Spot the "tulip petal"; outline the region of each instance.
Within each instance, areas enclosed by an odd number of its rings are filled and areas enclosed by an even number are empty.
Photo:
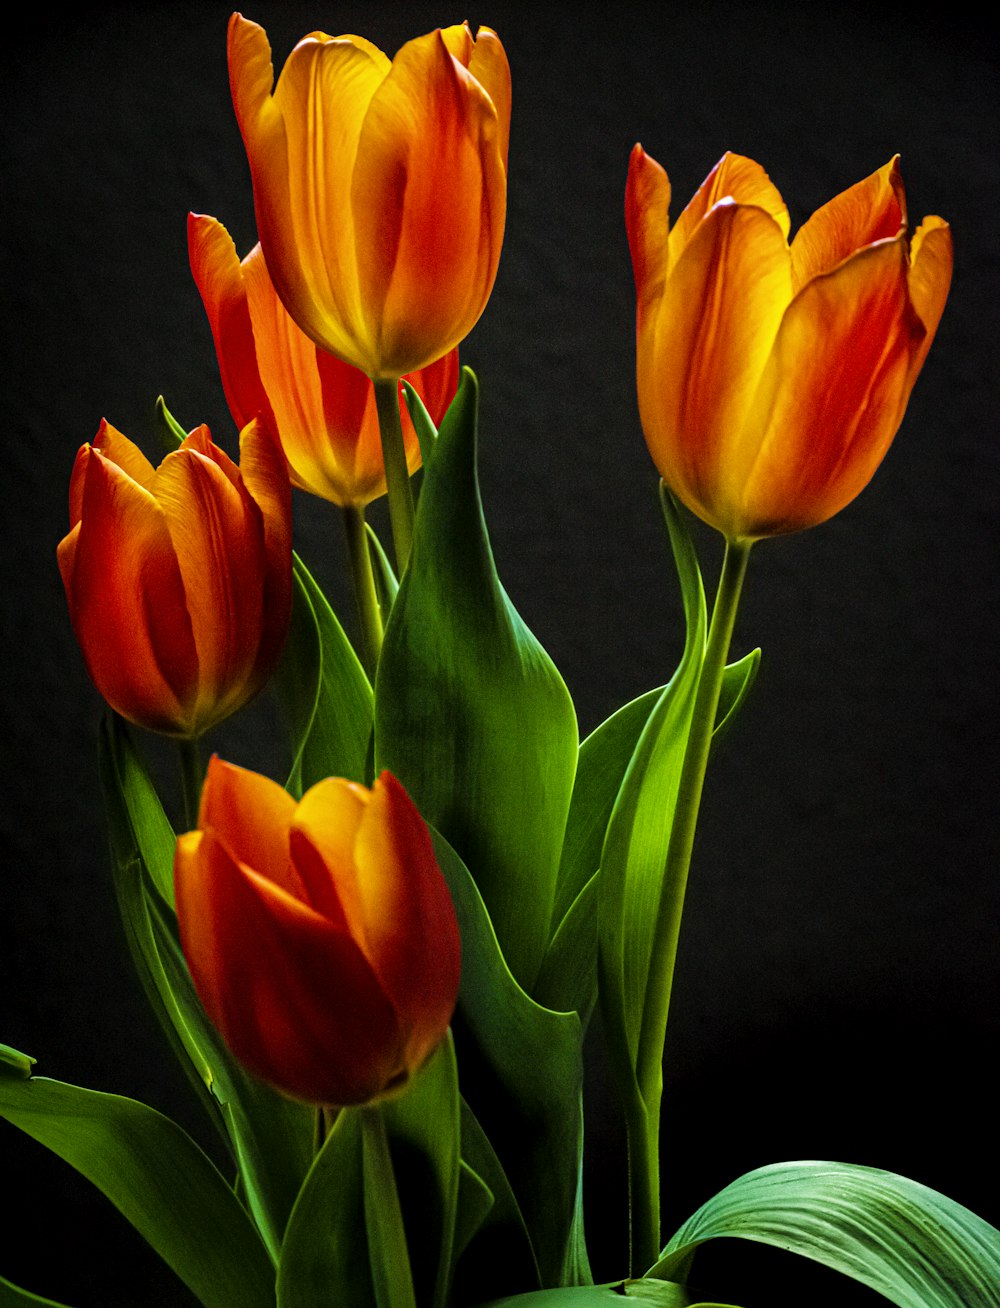
[[[669,209],[671,194],[669,179],[664,169],[636,143],[631,153],[626,190],[625,216],[637,296],[637,321],[640,332],[647,308],[661,297],[668,268]]]
[[[202,791],[198,825],[201,830],[210,830],[225,847],[233,861],[244,863],[294,896],[301,897],[302,887],[290,859],[289,835],[296,807],[295,800],[278,784],[258,773],[241,768],[213,756],[209,763]]]
[[[678,260],[699,225],[719,201],[729,198],[739,205],[753,206],[762,209],[772,217],[787,240],[790,224],[787,207],[779,192],[761,166],[749,158],[727,151],[715,166],[679,217],[670,238],[670,261],[672,266]]]
[[[372,376],[395,379],[427,364],[463,339],[479,317],[492,290],[502,241],[506,202],[506,179],[497,109],[483,87],[451,54],[439,30],[408,43],[397,54],[390,71],[373,96],[361,131],[351,194],[360,293],[373,350],[366,367]]]
[[[910,253],[909,290],[912,305],[925,328],[925,335],[915,351],[911,364],[911,384],[920,370],[937,330],[950,287],[953,263],[953,247],[949,225],[937,216],[928,216],[912,237]]]
[[[896,238],[906,226],[905,196],[897,155],[879,170],[835,197],[815,212],[803,225],[792,242],[793,283],[796,291],[813,277],[830,271],[856,251],[879,240]]]
[[[789,252],[781,227],[766,210],[722,200],[705,216],[670,272],[659,304],[639,334],[637,375],[642,423],[653,459],[665,481],[693,511],[724,530],[732,504],[742,490],[745,470],[733,453],[734,442],[745,421],[791,293]]]
[[[364,918],[367,953],[385,991],[413,1026],[408,1059],[418,1063],[437,1045],[450,1020],[459,981],[460,947],[453,905],[444,878],[437,863],[427,827],[402,785],[389,772],[383,772],[373,787],[371,800],[359,827],[355,849],[360,905]]]
[[[188,245],[191,270],[206,310],[214,341],[224,393],[236,426],[240,430],[260,413],[272,427],[274,420],[271,405],[259,369],[242,268],[230,235],[221,223],[209,216],[188,214]]]
[[[264,532],[260,510],[242,485],[233,483],[231,469],[197,448],[197,442],[189,438],[178,451],[168,455],[158,469],[154,490],[165,519],[180,570],[198,658],[199,712],[211,715],[204,725],[232,711],[260,687],[248,685],[262,634],[264,553]]]
[[[296,1098],[330,1104],[363,1102],[403,1079],[406,1073],[396,1014],[354,941],[267,879],[235,861],[210,831],[183,835],[176,846],[175,879],[182,943],[196,987],[208,1013],[237,1057],[260,1077]]]
[[[370,796],[364,786],[331,776],[308,789],[297,807],[291,831],[291,854],[297,873],[304,887],[304,901],[354,938],[371,963],[372,959],[365,936],[365,924],[361,910],[355,862],[355,842]]]
[[[496,32],[489,27],[480,27],[477,32],[472,56],[467,66],[470,72],[483,87],[496,107],[501,158],[506,171],[508,163],[509,135],[512,101],[511,73],[505,50]]]
[[[185,732],[194,724],[192,699],[197,685],[197,657],[180,571],[164,515],[153,496],[97,450],[84,446],[73,473],[81,485],[81,516],[74,545],[65,545],[60,563],[72,573],[67,592],[71,617],[91,677],[106,700],[123,716],[144,726],[170,733]]]
[[[761,391],[743,436],[741,463],[747,470],[741,503],[735,515],[735,534],[753,536],[797,530],[824,521],[853,499],[869,481],[895,434],[909,388],[907,375],[911,351],[923,336],[923,327],[909,305],[905,237],[863,248],[831,273],[811,280],[789,305],[761,383]]]

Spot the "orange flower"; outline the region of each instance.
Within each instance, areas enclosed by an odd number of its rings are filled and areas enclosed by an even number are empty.
[[[183,737],[195,737],[245,704],[263,685],[280,656],[289,624],[291,600],[291,512],[289,483],[279,447],[264,425],[254,420],[242,433],[239,468],[212,443],[206,426],[197,427],[155,470],[133,443],[103,420],[96,439],[79,450],[70,483],[70,531],[58,547],[58,559],[73,625],[91,676],[106,701],[120,714],[145,728]]]
[[[497,34],[483,27],[474,41],[467,24],[436,31],[406,44],[392,61],[364,38],[313,33],[300,41],[289,56],[275,89],[270,47],[263,29],[234,13],[229,26],[228,51],[232,95],[251,170],[259,236],[275,288],[292,317],[317,344],[376,379],[394,379],[424,367],[449,351],[467,335],[484,310],[496,276],[505,219],[511,74]]]
[[[212,758],[202,795],[198,830],[179,838],[175,859],[176,898],[182,944],[196,988],[208,1014],[237,1058],[255,1074],[294,1098],[332,1106],[366,1102],[403,1086],[445,1036],[458,993],[461,946],[453,907],[425,825],[401,784],[384,772],[371,789],[336,777],[320,781],[297,803],[275,782]]]
[[[191,268],[209,318],[228,404],[238,428],[260,413],[279,438],[295,486],[341,505],[364,505],[387,492],[373,384],[365,374],[318,347],[295,325],[276,295],[259,244],[241,263],[228,232],[215,218],[191,214],[187,222]],[[407,378],[422,398],[434,423],[438,426],[458,386],[458,352],[456,348],[437,361]],[[412,473],[420,464],[419,443],[404,402],[400,406],[408,466]]]
[[[752,539],[812,527],[837,513],[865,487],[890,445],[942,314],[952,274],[950,228],[938,217],[927,217],[911,238],[908,234],[903,186],[896,159],[818,210],[788,245],[789,218],[781,197],[758,163],[726,153],[668,234],[669,181],[664,170],[637,145],[632,152],[626,198],[626,217],[637,291],[637,380],[641,420],[651,453],[664,481],[691,510],[731,539]]]

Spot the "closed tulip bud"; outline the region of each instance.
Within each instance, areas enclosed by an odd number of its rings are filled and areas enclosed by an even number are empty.
[[[93,682],[114,710],[142,727],[180,737],[194,738],[245,704],[264,684],[280,656],[288,628],[291,604],[291,514],[289,481],[279,446],[264,425],[254,420],[242,433],[240,467],[212,443],[207,427],[198,427],[155,470],[135,445],[105,421],[93,443],[80,449],[70,483],[70,531],[58,547],[58,559],[72,622]]]
[[[403,1087],[445,1036],[458,994],[461,945],[453,906],[425,825],[401,784],[384,772],[371,789],[336,777],[320,781],[298,803],[273,781],[212,758],[205,781],[197,830],[179,838],[175,858],[175,888],[182,946],[202,1004],[236,1058],[259,1077],[291,1097],[327,1106],[369,1102]]]
[[[626,217],[637,291],[637,382],[641,420],[649,449],[664,481],[692,511],[732,540],[748,540],[799,530],[823,522],[849,503],[871,479],[900,425],[908,399],[940,320],[952,275],[950,228],[938,217],[927,217],[912,236],[908,229],[903,186],[896,159],[820,208],[788,244],[789,220],[785,203],[761,167],[749,159],[727,153],[668,231],[669,182],[665,171],[637,145],[632,154],[627,188]]]
[[[408,42],[392,60],[364,38],[311,33],[293,48],[275,88],[270,48],[264,30],[235,13],[229,26],[228,55],[233,102],[250,164],[259,237],[273,282],[290,315],[314,342],[376,379],[397,379],[441,358],[467,335],[484,310],[496,276],[505,220],[511,73],[497,34],[482,27],[475,39],[465,23]]]
[[[187,223],[191,267],[212,328],[224,391],[235,422],[241,428],[260,412],[281,443],[293,485],[337,504],[362,506],[386,493],[386,480],[373,384],[367,375],[317,346],[295,324],[276,295],[259,243],[241,263],[227,230],[215,218],[191,214]],[[435,425],[439,425],[458,387],[458,352],[455,348],[441,359],[406,377],[424,402]],[[409,471],[420,465],[420,447],[405,405],[401,405],[401,421]]]

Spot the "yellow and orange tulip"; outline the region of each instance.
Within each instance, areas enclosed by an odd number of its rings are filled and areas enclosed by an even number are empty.
[[[71,619],[91,677],[108,703],[122,716],[148,729],[180,737],[194,738],[245,704],[264,684],[280,656],[288,628],[291,604],[291,495],[281,449],[263,424],[255,420],[242,431],[239,467],[212,443],[207,426],[197,428],[155,470],[135,444],[103,420],[95,440],[78,451],[70,486],[70,531],[57,548]]]
[[[250,163],[259,237],[275,288],[291,316],[315,343],[378,380],[395,379],[429,365],[465,338],[485,308],[497,271],[506,213],[506,177],[511,93],[508,61],[496,33],[482,27],[475,40],[466,24],[441,29],[407,43],[392,60],[364,38],[313,33],[296,44],[275,87],[270,47],[264,29],[235,13],[229,26],[228,55],[233,102]]]
[[[387,491],[373,383],[365,374],[314,344],[295,324],[276,295],[259,243],[241,263],[227,229],[213,217],[191,214],[187,222],[191,268],[211,325],[227,403],[238,428],[260,413],[280,440],[294,485],[339,505],[363,506]],[[406,379],[420,395],[435,425],[439,425],[458,385],[458,348]],[[413,472],[421,464],[419,443],[405,404],[401,402],[401,421],[409,471]]]
[[[203,790],[197,830],[179,838],[175,856],[175,886],[181,941],[197,991],[208,1014],[237,1059],[259,1077],[293,1098],[325,1105],[348,1105],[374,1100],[403,1087],[444,1038],[456,1002],[460,970],[460,940],[453,906],[425,824],[401,784],[387,772],[371,788],[330,777],[311,788],[298,803],[274,781],[212,758]]]
[[[794,531],[823,522],[849,503],[869,481],[893,439],[942,314],[951,279],[952,247],[948,224],[928,216],[911,237],[908,230],[903,186],[896,158],[819,209],[788,244],[789,217],[781,196],[758,163],[726,153],[670,231],[668,224],[670,188],[666,172],[637,145],[632,152],[627,188],[626,218],[637,291],[637,382],[641,420],[650,451],[663,480],[693,512],[732,540],[749,540]]]

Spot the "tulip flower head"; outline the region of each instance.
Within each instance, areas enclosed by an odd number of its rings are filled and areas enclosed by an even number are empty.
[[[198,427],[155,470],[137,447],[106,421],[92,444],[80,448],[69,487],[71,530],[58,547],[58,559],[73,625],[92,679],[112,708],[137,725],[175,736],[194,738],[240,708],[262,688],[282,652],[291,612],[291,511],[289,482],[279,446],[263,424],[254,420],[242,431],[240,467],[212,443],[207,427]]]
[[[505,220],[511,73],[497,34],[482,27],[475,40],[466,24],[439,30],[407,43],[392,60],[364,38],[313,33],[296,44],[275,87],[270,47],[263,29],[234,13],[229,26],[228,53],[232,95],[251,170],[259,237],[274,285],[289,314],[315,343],[376,379],[395,379],[426,366],[457,346],[484,310],[496,276]]]
[[[637,384],[641,420],[649,449],[664,481],[693,512],[732,540],[751,540],[805,528],[825,521],[851,501],[867,484],[891,443],[943,312],[951,278],[952,248],[948,224],[931,216],[910,236],[897,158],[819,209],[788,244],[789,220],[785,204],[762,168],[751,160],[727,153],[670,230],[668,226],[669,182],[665,171],[637,145],[632,152],[626,196],[626,218],[637,291]]]
[[[181,941],[196,988],[208,1014],[238,1061],[291,1098],[326,1105],[358,1104],[382,1097],[404,1086],[444,1038],[455,1004],[459,984],[460,942],[453,906],[425,825],[400,782],[384,772],[371,789],[336,777],[318,782],[298,803],[273,781],[213,758],[205,781],[197,831],[181,836],[175,851],[175,886]]]
[[[338,504],[363,506],[387,491],[373,383],[365,374],[316,345],[296,325],[276,295],[259,243],[241,263],[227,230],[215,218],[191,214],[187,223],[191,268],[210,320],[226,399],[238,428],[261,413],[280,441],[294,486]],[[458,353],[456,349],[407,379],[422,399],[435,425],[439,425],[458,387]],[[401,419],[409,472],[420,466],[420,447],[404,402]]]

